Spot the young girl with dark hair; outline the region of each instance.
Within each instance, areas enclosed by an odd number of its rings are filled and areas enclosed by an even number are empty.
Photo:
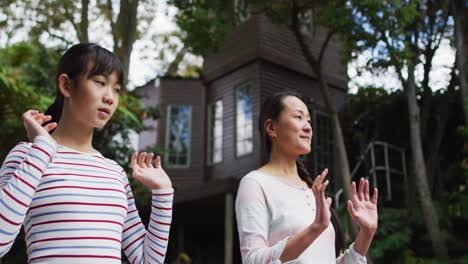
[[[115,161],[103,157],[92,145],[94,128],[102,128],[111,118],[118,106],[119,91],[124,83],[123,69],[116,56],[109,51],[95,44],[77,44],[65,52],[59,63],[56,79],[57,97],[45,114],[33,109],[25,112],[22,118],[30,143],[20,143],[9,152],[0,170],[0,257],[8,253],[23,224],[25,232],[29,263],[121,263],[121,249],[132,263],[164,263],[172,215],[173,188],[169,178],[162,168],[159,155],[153,162],[154,154],[134,153],[131,158],[132,176],[152,190],[152,209],[150,221],[146,230],[140,219],[126,173]]]
[[[327,264],[334,263],[357,264],[366,263],[366,254],[377,228],[377,190],[375,188],[373,198],[369,197],[369,182],[361,178],[358,191],[354,182],[352,184],[352,201],[348,201],[348,210],[351,218],[360,228],[358,236],[343,255],[339,255],[341,248],[334,248],[344,246],[343,238],[338,236],[339,243],[335,243],[335,233],[339,225],[331,206],[331,199],[326,197],[324,192],[329,182],[326,178],[328,172],[326,168],[313,182],[298,159],[300,155],[305,155],[311,151],[312,130],[309,113],[305,104],[295,92],[282,92],[270,96],[262,105],[259,121],[259,127],[263,144],[271,158],[264,166],[247,174],[241,181],[236,199],[236,212],[240,242],[240,246],[243,263],[255,264],[266,263],[300,263]]]

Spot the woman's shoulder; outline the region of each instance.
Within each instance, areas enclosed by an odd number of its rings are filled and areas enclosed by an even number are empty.
[[[270,184],[271,180],[269,176],[265,172],[261,172],[263,171],[256,169],[258,170],[253,170],[246,174],[241,180],[240,184],[252,184],[254,183],[260,186],[263,186],[267,184]]]

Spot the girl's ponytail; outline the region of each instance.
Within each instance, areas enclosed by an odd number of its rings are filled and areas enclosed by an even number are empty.
[[[62,94],[59,92],[58,92],[54,102],[49,106],[45,113],[45,115],[50,115],[52,118],[48,123],[56,122],[57,123],[59,122],[63,109],[64,102],[64,98]],[[51,133],[55,130],[52,130],[48,133]]]

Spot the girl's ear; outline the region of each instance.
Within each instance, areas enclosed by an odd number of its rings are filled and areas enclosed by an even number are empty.
[[[266,119],[264,123],[264,127],[267,135],[271,137],[271,138],[275,138],[277,135],[276,131],[276,127],[275,122],[271,119]]]
[[[62,73],[64,74],[60,74],[58,78],[58,89],[60,93],[65,97],[63,98],[69,98],[71,95],[71,90],[73,82],[72,81],[68,76],[69,75]]]

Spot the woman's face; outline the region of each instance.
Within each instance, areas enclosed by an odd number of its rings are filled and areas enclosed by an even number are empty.
[[[89,77],[86,76],[76,81],[74,87],[70,91],[70,96],[68,101],[68,105],[70,112],[73,116],[74,120],[87,127],[98,128],[102,128],[110,119],[117,108],[119,100],[119,93],[121,86],[118,82],[118,78],[116,73],[113,73],[107,76],[101,75],[97,75]]]
[[[273,122],[274,130],[272,141],[273,146],[278,148],[279,150],[288,154],[297,156],[306,154],[311,151],[311,143],[313,132],[312,130],[310,116],[306,105],[298,98],[294,96],[287,96],[282,100],[283,108],[280,114],[279,119],[275,122]]]

